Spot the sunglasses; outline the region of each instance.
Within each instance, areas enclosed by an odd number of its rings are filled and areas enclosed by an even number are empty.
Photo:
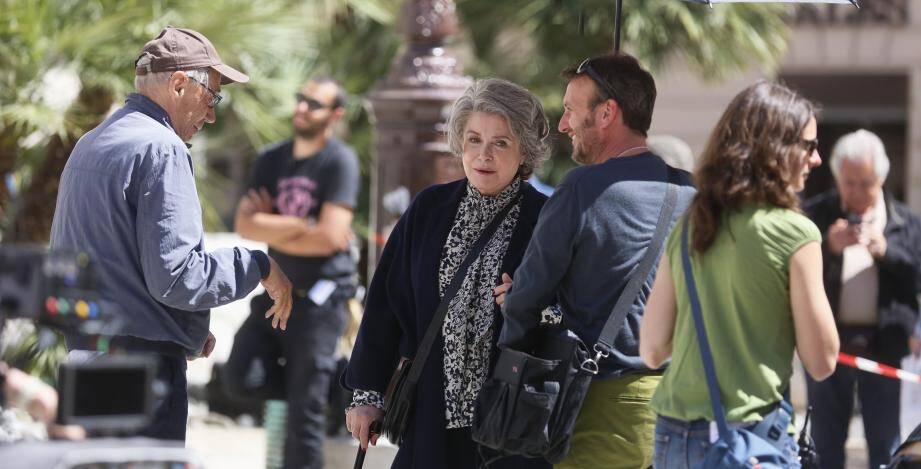
[[[328,108],[333,107],[330,105],[326,105],[315,99],[307,96],[301,93],[296,93],[295,98],[298,104],[303,103],[307,104],[310,110],[316,110]]]
[[[817,148],[819,144],[819,140],[817,139],[801,139],[800,143],[803,145],[807,152],[807,155],[811,155]]]
[[[618,101],[616,94],[609,84],[604,80],[600,73],[597,72],[591,65],[591,57],[582,62],[576,70],[576,74],[580,75],[583,74],[587,75],[603,89],[608,96],[608,98]]]

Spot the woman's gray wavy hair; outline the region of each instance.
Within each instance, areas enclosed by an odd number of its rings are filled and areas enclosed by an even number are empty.
[[[464,94],[455,101],[447,126],[447,139],[452,153],[459,158],[463,153],[464,134],[470,115],[475,112],[481,112],[498,115],[505,119],[513,136],[519,143],[524,158],[518,174],[526,180],[550,156],[549,124],[541,104],[537,97],[526,89],[506,80],[495,78],[485,78],[477,81],[465,90]]]

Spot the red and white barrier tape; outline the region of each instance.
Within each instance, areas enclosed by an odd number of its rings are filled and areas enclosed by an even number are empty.
[[[838,359],[838,363],[864,371],[887,377],[921,384],[921,376],[904,370],[885,365],[863,358],[841,353],[839,353]]]

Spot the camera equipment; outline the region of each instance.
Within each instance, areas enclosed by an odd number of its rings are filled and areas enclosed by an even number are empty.
[[[808,406],[806,413],[802,430],[798,440],[799,451],[798,452],[799,461],[802,469],[818,469],[821,467],[818,453],[813,439],[809,433],[809,422],[812,411],[812,406]]]
[[[13,246],[0,246],[0,320],[7,318],[25,318],[44,326],[90,334],[105,334],[115,330],[117,323],[113,308],[101,300],[97,291],[97,278],[89,257],[84,253],[50,251],[38,246]]]
[[[63,363],[59,368],[58,385],[60,399],[58,409],[58,423],[84,426],[87,431],[101,431],[109,433],[123,431],[132,431],[147,425],[152,411],[153,399],[150,391],[157,364],[152,358],[141,355],[112,355],[104,359],[78,364]]]
[[[0,247],[0,327],[5,318],[25,318],[39,325],[69,332],[99,337],[98,344],[107,344],[106,336],[115,334],[119,329],[120,319],[116,307],[100,297],[97,274],[90,258],[86,253],[54,251],[38,246],[9,245]],[[80,425],[91,431],[107,434],[135,431],[146,426],[152,413],[153,397],[153,378],[156,372],[156,361],[151,357],[140,355],[104,355],[90,362],[62,364],[59,369],[58,384],[59,403],[58,423]]]

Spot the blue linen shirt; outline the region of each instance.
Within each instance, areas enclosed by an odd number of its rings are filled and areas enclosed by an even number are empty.
[[[116,305],[124,323],[120,335],[177,344],[193,355],[200,352],[209,331],[210,309],[244,297],[259,284],[263,268],[269,264],[265,253],[239,248],[228,248],[205,252],[201,207],[196,188],[191,157],[185,144],[175,132],[166,111],[144,95],[130,94],[123,107],[79,140],[70,156],[62,173],[51,233],[51,248],[87,252],[95,264],[99,275],[102,298]],[[68,345],[80,342],[80,336],[69,334]]]

